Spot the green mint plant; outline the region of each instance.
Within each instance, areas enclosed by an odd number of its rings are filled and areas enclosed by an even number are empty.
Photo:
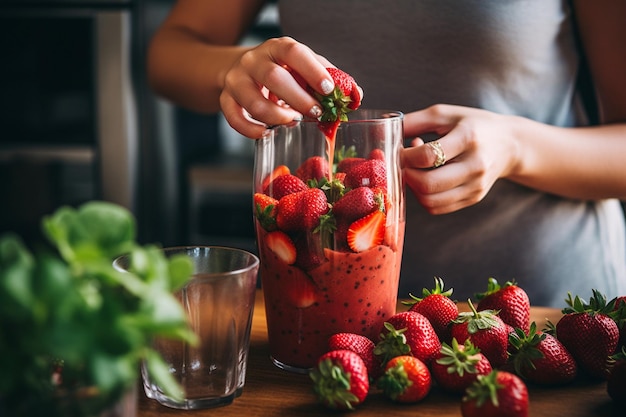
[[[145,360],[154,377],[169,395],[180,398],[183,394],[160,355],[150,347],[154,337],[165,337],[196,344],[196,336],[189,328],[185,312],[172,293],[184,284],[192,273],[191,261],[185,256],[166,259],[157,245],[141,245],[136,242],[136,225],[132,214],[122,207],[110,203],[94,201],[87,203],[76,209],[65,207],[42,219],[42,227],[52,246],[30,251],[16,234],[0,235],[0,415],[94,416],[118,400],[137,383],[141,361]],[[130,254],[130,266],[127,271],[116,270],[111,262],[122,254]]]

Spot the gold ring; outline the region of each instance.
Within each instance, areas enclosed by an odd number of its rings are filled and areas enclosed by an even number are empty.
[[[436,158],[435,163],[434,161],[433,168],[435,168],[440,167],[446,163],[446,157],[440,143],[437,141],[430,141],[432,142],[427,142],[427,145],[429,145],[435,154]]]

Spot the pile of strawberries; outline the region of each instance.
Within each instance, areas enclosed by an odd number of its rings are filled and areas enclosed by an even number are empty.
[[[376,342],[360,335],[348,333],[335,334],[330,338],[328,352],[319,358],[318,365],[309,373],[319,401],[331,409],[353,409],[365,400],[371,390],[377,389],[394,402],[413,403],[424,399],[436,383],[440,389],[461,395],[461,409],[463,417],[528,416],[528,396],[527,383],[548,386],[568,384],[577,377],[607,381],[608,396],[621,403],[626,397],[626,296],[618,297],[607,302],[606,297],[594,289],[588,302],[568,294],[567,305],[556,325],[548,322],[546,329],[539,330],[535,322],[530,322],[530,303],[526,292],[513,281],[501,285],[493,278],[489,279],[487,291],[476,295],[477,305],[468,299],[468,311],[461,312],[451,298],[452,290],[444,291],[443,280],[435,277],[435,289],[424,289],[422,298],[412,297],[408,311],[398,312],[385,323]]]
[[[277,166],[264,180],[262,191],[254,194],[255,217],[266,233],[262,243],[279,256],[285,263],[309,270],[324,262],[323,248],[345,251],[361,252],[383,243],[385,235],[386,215],[390,202],[387,196],[387,176],[383,150],[373,149],[366,158],[353,156],[354,149],[342,149],[338,156],[336,172],[330,181],[328,160],[323,157],[314,156],[307,159],[292,173],[286,165]]]

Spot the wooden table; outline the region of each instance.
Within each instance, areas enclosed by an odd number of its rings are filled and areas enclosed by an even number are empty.
[[[142,389],[139,395],[138,417],[191,416],[195,417],[216,416],[224,417],[233,416],[282,416],[287,417],[328,415],[329,411],[317,403],[312,391],[312,385],[308,376],[290,373],[277,368],[270,362],[266,328],[263,295],[259,291],[256,296],[256,301],[253,322],[246,384],[242,395],[227,406],[204,410],[184,411],[167,408],[146,397]],[[551,388],[541,388],[529,386],[530,408],[530,417],[581,417],[624,416],[624,411],[618,409],[606,392],[606,384],[579,380],[565,387]],[[460,417],[460,397],[444,393],[434,387],[428,397],[419,403],[411,405],[401,405],[390,403],[377,392],[371,393],[363,404],[356,411],[350,414],[361,417],[386,415],[390,416],[451,417]],[[533,307],[531,317],[541,329],[547,318],[556,323],[561,315],[557,309]]]

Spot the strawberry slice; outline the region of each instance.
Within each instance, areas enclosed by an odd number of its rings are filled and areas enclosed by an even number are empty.
[[[295,263],[296,259],[296,249],[294,244],[289,236],[283,232],[279,231],[274,231],[266,235],[264,240],[266,246],[280,258],[284,262],[289,265]]]
[[[298,308],[307,308],[314,304],[317,300],[317,289],[311,278],[303,273],[301,274],[292,274],[286,281],[282,283],[282,287],[281,292],[287,301]]]
[[[352,223],[347,232],[347,239],[349,247],[355,252],[361,252],[372,248],[381,244],[384,238],[386,218],[386,215],[380,211],[376,211]]]
[[[273,180],[280,176],[289,174],[291,173],[289,167],[285,165],[277,165],[271,173],[266,176],[263,180],[261,189],[265,190]]]

